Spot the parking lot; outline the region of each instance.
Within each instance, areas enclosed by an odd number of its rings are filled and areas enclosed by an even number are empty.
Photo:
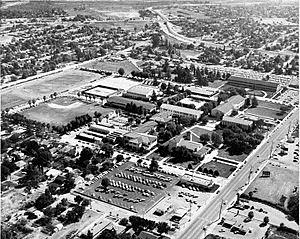
[[[105,175],[110,181],[110,185],[105,191],[101,185],[102,178],[99,179],[91,185],[82,193],[92,198],[106,202],[114,205],[123,208],[136,212],[143,213],[147,212],[151,208],[159,201],[168,195],[168,191],[177,183],[179,179],[173,175],[161,172],[150,173],[146,168],[138,166],[131,162],[127,162]]]
[[[284,93],[277,97],[277,100],[282,101],[282,103],[287,104],[291,104],[293,105],[298,104],[298,100],[299,92],[296,90],[288,90],[284,92]]]

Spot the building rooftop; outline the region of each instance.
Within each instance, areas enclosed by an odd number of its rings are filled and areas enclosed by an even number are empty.
[[[184,138],[181,138],[177,145],[178,147],[180,146],[187,147],[185,148],[189,149],[193,151],[196,151],[204,146],[200,143],[195,142],[183,139]]]
[[[277,87],[279,84],[275,82],[263,80],[257,79],[253,79],[237,76],[230,76],[228,80],[230,82],[245,82],[259,84],[259,83],[262,84],[267,85],[265,86]]]
[[[141,95],[147,96],[148,95],[152,95],[153,91],[158,91],[158,88],[156,87],[151,86],[142,84],[141,85],[137,85],[132,87],[127,90],[127,93]]]
[[[133,130],[138,133],[146,133],[150,131],[151,129],[155,128],[158,124],[154,121],[148,121],[143,124],[141,124],[137,129]]]
[[[245,98],[240,95],[235,95],[231,97],[227,100],[227,101],[233,105],[242,103],[243,101],[244,103]]]
[[[197,184],[202,185],[208,187],[213,185],[213,181],[211,180],[206,179],[195,174],[195,175],[187,173],[182,176],[182,180],[183,180],[196,183]]]
[[[240,118],[237,118],[228,116],[224,116],[222,121],[226,122],[230,122],[242,125],[250,126],[254,123],[251,121]]]
[[[148,135],[140,133],[132,132],[130,132],[124,135],[124,136],[128,138],[130,138],[130,142],[137,144],[143,143],[142,144],[148,145],[154,142],[154,140],[155,142],[157,138],[156,136]]]
[[[232,110],[232,104],[228,102],[221,104],[214,108],[213,110],[217,110],[223,112],[221,113],[226,114]]]
[[[161,109],[172,111],[179,112],[183,112],[181,113],[187,114],[196,115],[200,117],[203,112],[198,110],[182,107],[169,104],[162,104],[161,107]]]
[[[136,100],[131,99],[119,96],[113,96],[107,99],[108,104],[109,103],[114,103],[124,105],[132,103],[138,105],[136,106],[141,106],[148,110],[151,110],[157,107],[154,104],[147,102]]]
[[[208,97],[210,97],[217,93],[218,91],[217,89],[209,87],[205,87],[189,86],[191,87],[186,87],[185,90],[190,90],[192,94],[197,94],[202,95]]]
[[[158,113],[152,116],[150,119],[157,122],[162,123],[166,123],[172,120],[172,115],[170,113],[166,112],[161,112],[159,113]]]

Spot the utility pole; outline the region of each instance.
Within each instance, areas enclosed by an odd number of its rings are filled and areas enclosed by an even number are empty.
[[[222,209],[223,205],[226,205],[226,201],[222,200],[224,199],[222,197],[221,202],[219,213],[219,218],[218,221],[221,217]]]
[[[269,159],[271,159],[273,151],[274,145],[274,141],[272,141],[271,148],[270,147],[270,152]]]
[[[250,182],[252,171],[253,166],[251,164],[251,166],[248,177],[248,185]]]

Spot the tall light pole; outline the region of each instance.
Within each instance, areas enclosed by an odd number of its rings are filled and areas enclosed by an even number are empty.
[[[252,171],[253,165],[251,165],[251,166],[248,177],[248,185],[250,182]]]
[[[219,217],[218,221],[221,217],[221,216],[223,205],[226,205],[226,200],[225,202],[223,198],[222,197],[221,201],[219,213]]]

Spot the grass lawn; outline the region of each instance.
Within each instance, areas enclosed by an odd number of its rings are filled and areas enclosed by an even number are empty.
[[[192,165],[192,169],[194,169],[202,162],[197,163],[199,164],[194,164],[194,161],[185,161],[187,162],[178,163],[173,161],[174,159],[174,157],[172,157],[165,162],[169,163],[179,166],[186,168],[188,168],[189,163],[190,164]]]
[[[163,159],[163,157],[161,157],[158,153],[157,154],[155,150],[154,152],[147,156],[146,158],[149,159],[153,159],[154,157],[154,159],[159,161]]]
[[[261,107],[268,108],[276,110],[280,110],[281,107],[285,105],[277,103],[275,103],[266,101],[262,101],[258,100],[258,106]]]
[[[243,153],[244,154],[236,155],[231,155],[228,151],[227,149],[223,148],[218,150],[218,155],[216,156],[220,157],[230,159],[241,162],[245,160],[246,159],[248,155]]]
[[[99,61],[95,63],[89,63],[84,65],[84,67],[94,69],[107,71],[118,72],[119,69],[122,68],[125,70],[125,74],[129,74],[133,71],[139,71],[139,69],[137,67],[127,60],[123,60],[125,61],[108,62],[110,61]]]
[[[99,74],[92,73],[84,71],[76,70],[70,70],[43,77],[40,79],[35,80],[25,83],[6,89],[2,90],[1,99],[1,108],[2,110],[8,107],[8,108],[16,106],[20,104],[27,103],[31,99],[41,98],[44,96],[49,97],[49,95],[55,92],[59,93],[66,90],[70,90],[71,87],[78,87],[83,84],[87,83],[93,80],[99,76]]]
[[[212,169],[213,171],[217,170],[218,171],[220,176],[226,178],[228,178],[236,168],[236,167],[230,165],[215,161],[211,161],[207,163],[202,165],[201,167],[200,167],[203,171],[205,167],[206,168],[209,170]]]
[[[284,115],[277,115],[282,111],[279,110],[267,108],[259,106],[255,108],[250,108],[246,110],[246,113],[257,116],[258,117],[266,117],[276,119],[284,119],[287,114],[287,113],[282,114]]]
[[[270,202],[274,204],[280,204],[280,200],[283,195],[287,197],[286,202],[287,202],[289,197],[293,191],[295,187],[299,187],[299,171],[287,169],[273,165],[270,162],[264,169],[264,171],[270,171],[271,174],[270,177],[261,177],[262,173],[256,178],[248,188],[244,194],[249,194],[249,192],[253,192],[253,197],[261,199]]]
[[[43,103],[33,108],[28,108],[30,109],[23,111],[23,115],[30,119],[35,120],[40,122],[49,123],[53,125],[62,125],[66,124],[72,120],[77,116],[85,114],[89,114],[93,117],[94,112],[97,111],[104,115],[112,110],[108,108],[103,108],[97,103],[88,103],[79,99],[70,97],[62,97],[53,100],[49,102]]]

